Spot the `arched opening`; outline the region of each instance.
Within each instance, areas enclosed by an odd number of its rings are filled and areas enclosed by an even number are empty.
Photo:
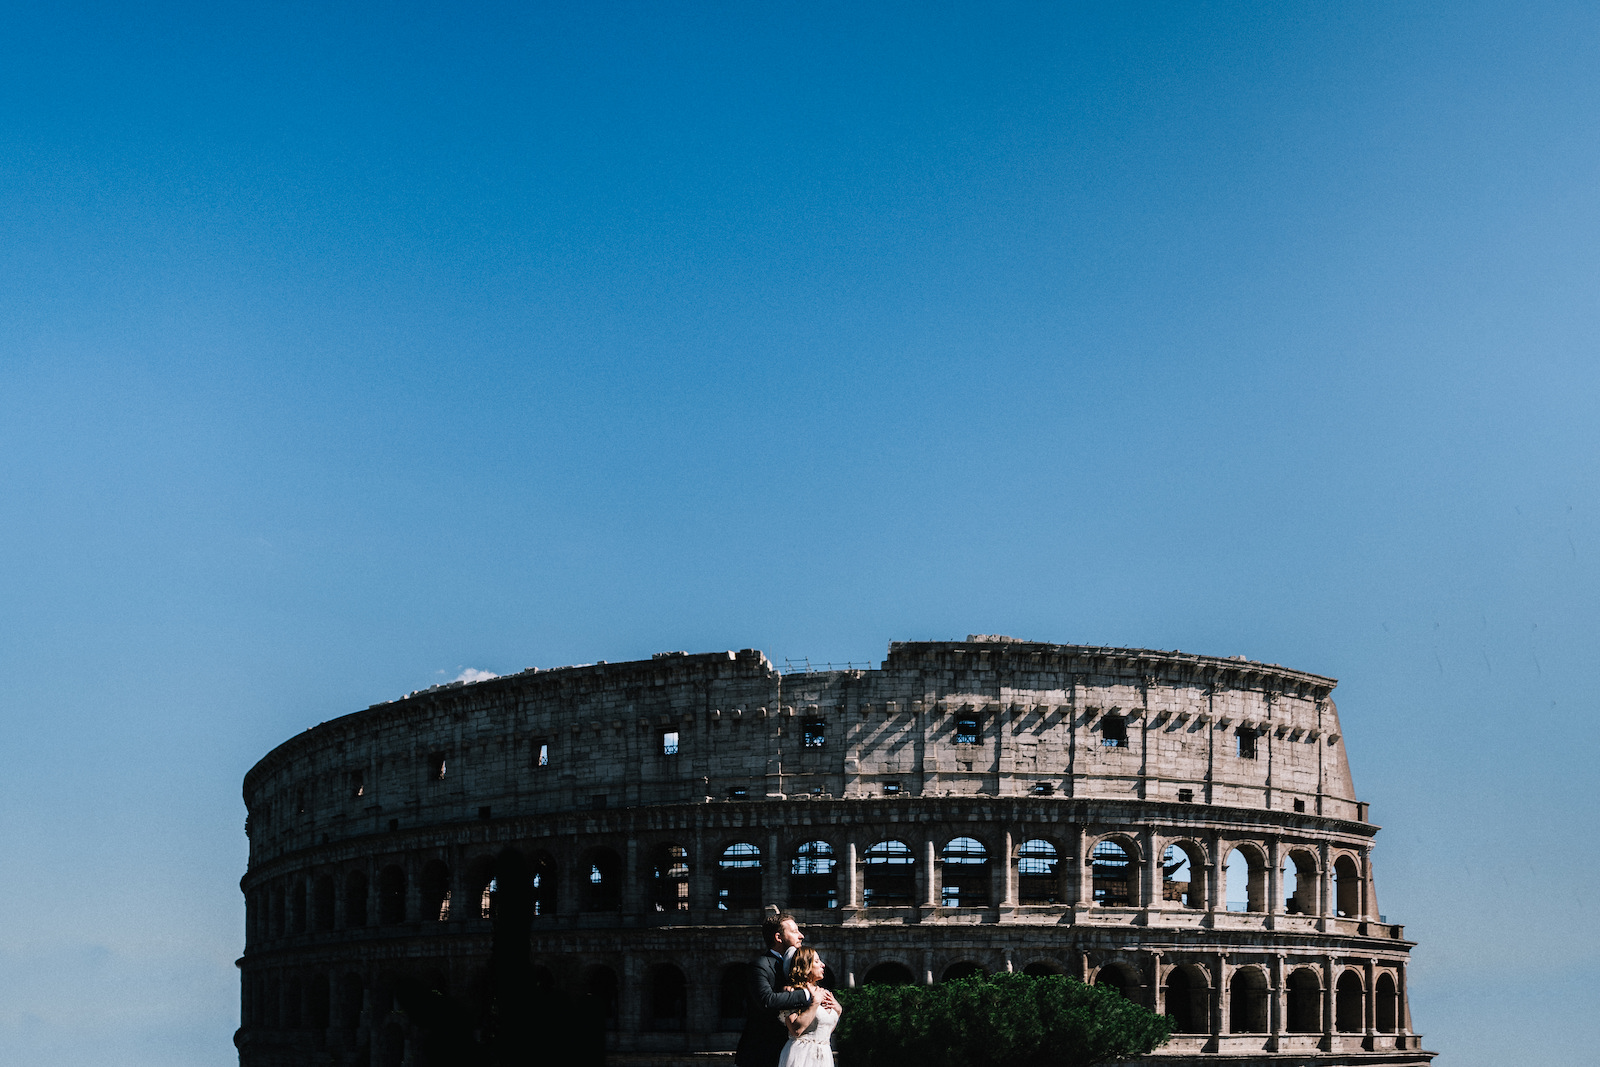
[[[990,878],[987,852],[982,843],[972,837],[958,837],[946,844],[941,854],[941,904],[945,907],[984,907],[989,904],[990,894],[989,890]]]
[[[467,869],[468,875],[463,906],[470,909],[470,914],[464,917],[490,919],[494,918],[494,906],[498,888],[493,857],[480,856],[470,861]]]
[[[1058,873],[1058,852],[1050,842],[1040,839],[1032,839],[1022,843],[1017,854],[1019,903],[1026,905],[1056,904],[1060,902],[1060,881]]]
[[[985,968],[973,961],[960,961],[947,966],[942,974],[940,981],[947,982],[974,976],[981,976],[987,973]]]
[[[1364,991],[1361,978],[1356,971],[1347,969],[1340,975],[1336,985],[1335,1018],[1336,1029],[1341,1032],[1361,1032],[1365,1031],[1364,1012]]]
[[[1137,1003],[1140,999],[1139,994],[1140,981],[1138,975],[1125,964],[1114,962],[1101,967],[1094,977],[1093,985],[1115,990],[1126,999]]]
[[[379,876],[378,885],[379,907],[379,923],[384,926],[406,922],[406,897],[407,881],[405,872],[401,867],[392,865],[383,869]]]
[[[327,976],[319,973],[312,976],[308,979],[306,987],[306,1001],[307,1027],[317,1031],[325,1031],[329,1028],[331,1011],[329,982]]]
[[[1103,906],[1129,906],[1132,902],[1132,865],[1128,851],[1120,843],[1110,840],[1104,840],[1095,844],[1092,853],[1093,900],[1095,904]]]
[[[285,892],[283,886],[279,885],[273,887],[270,892],[270,906],[269,910],[270,924],[270,932],[273,937],[280,937],[285,933],[287,925],[285,918]]]
[[[364,871],[352,870],[347,875],[345,881],[344,927],[349,928],[365,927],[368,922],[368,881]]]
[[[1206,905],[1203,873],[1203,862],[1194,846],[1188,843],[1176,843],[1167,846],[1163,852],[1162,867],[1162,899],[1164,903],[1173,904],[1192,909],[1203,909]]]
[[[584,992],[586,997],[591,998],[594,1004],[594,1014],[604,1019],[605,1029],[615,1029],[617,1023],[618,981],[615,973],[611,968],[598,964],[587,971],[584,980]]]
[[[1225,872],[1225,898],[1229,912],[1265,912],[1266,890],[1266,870],[1261,853],[1256,849],[1248,847],[1238,847],[1229,852]]]
[[[1348,856],[1340,856],[1334,866],[1335,892],[1337,915],[1341,917],[1357,917],[1361,911],[1360,877],[1355,862]]]
[[[815,840],[799,844],[790,860],[789,885],[789,901],[792,907],[815,909],[837,908],[838,902],[838,882],[837,865],[831,845],[827,841]]]
[[[1028,963],[1023,969],[1024,975],[1035,976],[1061,975],[1065,973],[1063,967],[1053,961],[1040,960]]]
[[[541,850],[534,854],[531,866],[532,911],[535,916],[545,916],[555,914],[558,901],[557,894],[557,871],[555,862],[548,852]]]
[[[721,974],[718,1002],[718,1015],[721,1028],[725,1030],[740,1029],[744,1024],[747,1008],[747,989],[750,979],[750,969],[747,963],[734,963],[725,967]]]
[[[1267,1031],[1268,988],[1265,976],[1259,967],[1240,968],[1234,973],[1229,986],[1230,1008],[1230,1033],[1263,1033]]]
[[[1291,850],[1285,860],[1283,889],[1285,897],[1285,910],[1287,914],[1316,915],[1318,910],[1316,903],[1318,875],[1316,858],[1309,852],[1302,850]]]
[[[888,961],[878,964],[867,971],[862,984],[908,985],[913,983],[914,977],[909,968],[899,962]]]
[[[659,1031],[682,1031],[685,1026],[687,1010],[686,982],[683,973],[676,967],[670,964],[657,964],[650,969],[648,984],[648,1029]]]
[[[304,999],[304,985],[300,976],[292,976],[287,984],[284,1008],[284,1016],[283,1025],[285,1029],[299,1029],[302,1025],[302,1011]]]
[[[270,976],[265,983],[265,993],[264,1016],[266,1029],[281,1029],[282,1010],[280,979],[276,976]]]
[[[421,906],[421,918],[425,921],[447,921],[450,916],[451,895],[449,867],[442,861],[434,858],[425,865],[420,878]]]
[[[622,862],[616,853],[607,848],[593,848],[586,853],[580,867],[586,873],[580,885],[579,901],[581,910],[585,912],[614,912],[621,909]]]
[[[390,1022],[384,1026],[379,1035],[377,1054],[377,1067],[402,1067],[405,1060],[405,1040],[403,1028],[397,1022]]]
[[[759,847],[749,842],[738,842],[727,846],[718,862],[716,877],[717,909],[726,910],[759,906],[761,886],[761,853]]]
[[[308,928],[306,903],[307,887],[305,882],[299,879],[295,879],[291,882],[288,895],[290,923],[293,934],[305,934]]]
[[[332,875],[321,874],[315,877],[313,895],[313,914],[314,928],[319,932],[333,931],[335,916],[335,903],[336,889]]]
[[[651,855],[650,901],[656,912],[689,911],[689,874],[688,853],[684,846],[669,843],[656,846]]]
[[[1191,966],[1175,966],[1169,973],[1164,984],[1165,1013],[1174,1020],[1173,1027],[1175,1033],[1187,1034],[1208,1033],[1210,1029],[1209,1020],[1208,987],[1200,973]]]
[[[1398,1009],[1397,985],[1391,974],[1385,972],[1378,976],[1375,986],[1375,1001],[1376,1029],[1383,1033],[1393,1033],[1397,1031]]]
[[[1302,1033],[1316,1033],[1322,1031],[1322,1011],[1320,982],[1316,973],[1308,968],[1299,968],[1292,972],[1286,981],[1287,1009],[1286,1027],[1289,1032]]]
[[[338,1003],[338,1022],[341,1028],[353,1034],[360,1026],[363,1008],[364,986],[361,976],[355,973],[346,973],[340,981]]]
[[[875,843],[865,850],[862,863],[863,901],[866,907],[904,907],[913,905],[915,887],[914,858],[908,846],[897,839]]]

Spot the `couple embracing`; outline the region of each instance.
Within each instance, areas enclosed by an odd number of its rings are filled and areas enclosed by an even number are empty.
[[[762,925],[763,954],[752,963],[747,998],[747,1017],[736,1055],[736,1067],[834,1067],[829,1037],[842,1012],[832,993],[820,985],[826,970],[816,951],[803,946],[804,937],[793,916],[770,907]]]

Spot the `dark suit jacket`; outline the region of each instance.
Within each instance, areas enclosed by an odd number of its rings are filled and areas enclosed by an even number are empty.
[[[805,990],[784,991],[785,979],[781,960],[765,951],[751,966],[746,998],[748,1012],[736,1055],[736,1067],[775,1067],[788,1035],[787,1029],[777,1016],[782,1011],[802,1010],[810,1003]]]

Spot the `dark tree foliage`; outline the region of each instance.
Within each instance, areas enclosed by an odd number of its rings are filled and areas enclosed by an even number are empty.
[[[1173,1021],[1130,1002],[1115,991],[1088,986],[1070,977],[1002,973],[991,976],[976,975],[932,986],[876,985],[837,993],[845,1010],[836,1034],[841,1067],[1013,1067],[1090,1067],[1144,1055],[1167,1041]]]

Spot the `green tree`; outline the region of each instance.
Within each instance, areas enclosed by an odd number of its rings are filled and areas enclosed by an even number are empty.
[[[1091,1067],[1143,1055],[1167,1041],[1172,1021],[1133,1004],[1114,990],[1092,987],[1065,976],[1033,976],[1005,973],[954,980],[930,987],[875,985],[839,994],[845,1010],[836,1035],[842,1067],[1050,1067]]]

